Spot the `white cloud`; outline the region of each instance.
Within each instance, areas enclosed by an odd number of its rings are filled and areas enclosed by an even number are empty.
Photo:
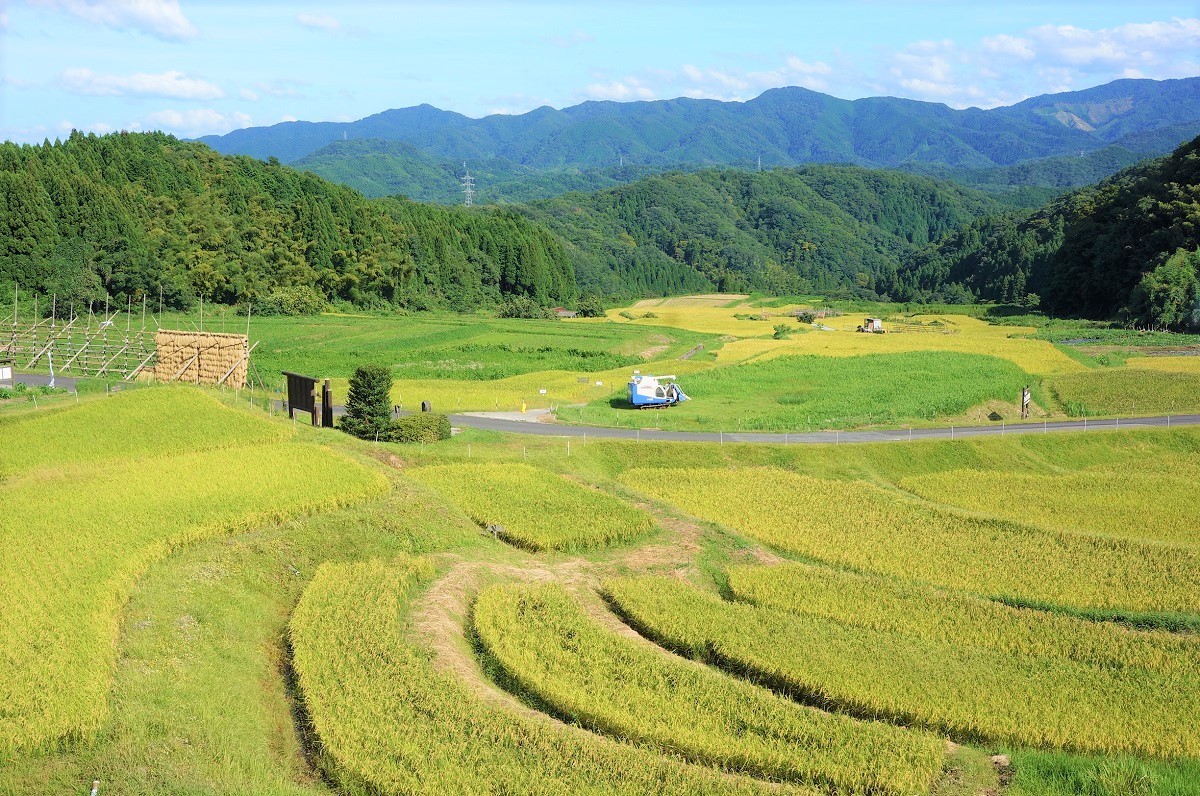
[[[259,94],[250,89],[244,88],[239,91],[239,97],[244,100],[249,101],[256,101],[260,99]]]
[[[1129,67],[1135,68],[1140,64],[1156,64],[1172,58],[1174,53],[1192,53],[1200,48],[1200,19],[1176,19],[1146,23],[1131,23],[1107,29],[1094,30],[1067,25],[1035,27],[1027,32],[1040,60],[1082,67],[1096,66]]]
[[[150,96],[192,100],[210,100],[224,97],[224,92],[220,87],[207,81],[188,77],[179,71],[170,71],[159,74],[138,73],[130,75],[119,75],[97,74],[86,68],[76,68],[63,71],[59,77],[61,86],[70,93],[101,96]]]
[[[165,40],[180,41],[194,38],[198,33],[195,27],[182,12],[177,0],[30,0],[30,4],[56,9],[88,22],[120,30],[133,29]]]
[[[996,54],[1011,56],[1021,60],[1032,60],[1035,56],[1031,40],[1004,34],[999,34],[995,36],[985,37],[982,41],[983,48],[988,52]]]
[[[141,122],[131,125],[131,129],[159,129],[186,137],[196,137],[201,135],[226,133],[234,129],[248,126],[253,121],[249,115],[241,112],[225,114],[213,109],[206,108],[181,111],[172,109],[155,112],[147,115]]]
[[[655,98],[655,92],[636,78],[628,77],[623,80],[604,83],[594,83],[587,86],[584,92],[589,99],[622,101],[633,100],[649,100]]]
[[[310,29],[321,30],[330,33],[339,33],[344,31],[340,21],[331,15],[325,14],[316,14],[304,12],[297,15],[296,19],[299,24]]]
[[[282,115],[279,120],[281,122],[294,122],[298,121],[298,117],[291,115]]]

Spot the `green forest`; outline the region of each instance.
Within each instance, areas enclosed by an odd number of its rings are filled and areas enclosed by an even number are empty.
[[[203,144],[184,142],[163,134],[86,135],[76,132],[64,141],[35,146],[0,145],[0,195],[5,211],[0,219],[0,283],[57,297],[63,311],[111,296],[118,303],[147,296],[169,308],[187,308],[197,301],[271,304],[279,294],[305,290],[320,300],[366,306],[467,308],[511,295],[528,297],[541,304],[573,302],[576,294],[572,265],[559,239],[510,210],[488,208],[473,212],[393,200],[371,202],[353,190],[278,164],[241,156],[221,156]]]
[[[1008,213],[978,219],[910,257],[896,277],[891,293],[900,300],[919,300],[933,293],[965,291],[985,301],[1036,303],[1029,294],[1040,300],[1045,309],[1057,315],[1097,318],[1118,317],[1156,327],[1200,324],[1197,303],[1197,249],[1200,245],[1200,141],[1199,137],[1177,149],[1173,154],[1126,169],[1101,183],[1065,194],[1030,213]]]
[[[569,241],[580,286],[605,294],[628,292],[650,294],[710,290],[735,292],[755,290],[776,294],[822,292],[876,298],[890,287],[907,254],[981,216],[1000,211],[1003,206],[982,194],[948,183],[893,171],[847,166],[816,165],[759,172],[711,169],[690,173],[671,172],[592,194],[575,193],[525,206],[522,211]]]
[[[466,207],[422,203],[395,196],[374,199],[272,160],[220,155],[204,145],[158,134],[72,135],[65,140],[36,146],[0,144],[0,286],[56,296],[60,313],[105,299],[162,302],[166,308],[186,309],[198,301],[258,306],[260,312],[314,312],[329,306],[469,310],[513,300],[529,314],[556,304],[574,306],[583,294],[617,299],[711,291],[807,294],[876,300],[1020,303],[1065,316],[1116,318],[1161,328],[1198,324],[1199,138],[1169,156],[1131,167],[1100,183],[1065,194],[1030,212],[952,182],[896,171],[830,164],[760,171],[717,169],[655,174],[592,193],[576,192],[525,204]],[[1045,168],[1073,180],[1086,165],[1054,161]]]

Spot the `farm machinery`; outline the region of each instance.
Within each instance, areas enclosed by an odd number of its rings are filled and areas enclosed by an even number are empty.
[[[690,399],[674,381],[675,375],[658,376],[644,375],[635,372],[629,384],[629,401],[637,409],[660,408],[665,408]]]

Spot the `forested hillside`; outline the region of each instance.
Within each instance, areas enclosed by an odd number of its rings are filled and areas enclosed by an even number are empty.
[[[759,290],[777,293],[852,291],[870,297],[892,284],[904,256],[979,216],[1001,209],[993,200],[955,185],[897,172],[846,166],[810,166],[761,172],[713,170],[648,177],[631,184],[591,194],[572,194],[527,206],[523,211],[570,242],[580,287],[607,293],[665,293],[715,289],[728,291]]]
[[[290,164],[295,167],[353,188],[368,197],[403,196],[418,201],[458,204],[463,202],[461,180],[464,170],[462,161],[439,158],[404,142],[378,139],[361,139],[335,142]],[[629,182],[660,170],[642,166],[534,168],[517,164],[503,158],[491,158],[468,163],[476,188],[475,203],[518,203],[550,198],[572,191],[593,191]]]
[[[1015,301],[1033,292],[1041,297],[1047,309],[1061,315],[1107,318],[1128,310],[1129,319],[1159,326],[1181,325],[1196,308],[1198,257],[1194,254],[1200,245],[1200,141],[1199,137],[1176,150],[1172,155],[1130,168],[1095,186],[1080,189],[1053,201],[1030,214],[1009,214],[981,219],[914,255],[897,276],[893,292],[903,300],[961,285],[984,300]]]
[[[576,294],[572,267],[562,244],[550,233],[511,211],[482,209],[467,214],[458,209],[416,206],[402,201],[370,202],[354,191],[303,172],[246,157],[223,157],[205,146],[158,134],[73,135],[65,141],[39,146],[0,144],[0,281],[57,296],[63,306],[95,300],[161,295],[168,307],[185,307],[200,299],[225,303],[261,302],[281,288],[311,288],[326,299],[368,305],[471,307],[512,294],[529,296],[544,304],[572,301]]]

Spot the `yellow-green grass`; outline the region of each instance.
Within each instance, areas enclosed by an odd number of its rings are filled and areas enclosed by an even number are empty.
[[[183,450],[194,451],[281,440],[290,434],[290,429],[243,412],[226,411],[215,398],[191,387],[170,386],[130,390],[105,399],[97,397],[30,416],[0,420],[0,476],[47,465],[58,467],[74,463],[142,456],[169,455]]]
[[[827,356],[847,356],[924,351],[944,351],[992,355],[1009,360],[1028,373],[1040,375],[1065,374],[1086,371],[1085,366],[1066,355],[1050,342],[1029,337],[1036,330],[1025,327],[994,326],[978,319],[960,315],[918,316],[908,320],[929,323],[936,320],[944,324],[941,328],[949,332],[895,332],[881,335],[857,333],[853,330],[863,319],[855,315],[825,320],[824,324],[833,327],[834,331],[815,331],[780,340],[766,338],[743,340],[728,343],[718,352],[717,363],[721,364],[799,354],[813,354]],[[780,321],[774,318],[768,325],[772,326]]]
[[[599,732],[744,774],[823,787],[840,792],[905,794],[926,793],[942,768],[945,743],[934,736],[817,711],[699,665],[686,662],[609,632],[588,617],[566,591],[556,584],[495,585],[481,592],[474,607],[474,627],[488,658],[507,685],[565,719]]]
[[[956,470],[900,480],[901,487],[933,502],[948,504],[992,516],[1085,534],[1097,534],[1116,538],[1157,541],[1188,546],[1200,546],[1200,492],[1196,487],[1196,462],[1172,460],[1148,471],[1141,468],[1108,468],[1061,475],[1049,475],[971,470]]]
[[[150,564],[174,548],[205,537],[275,520],[298,512],[336,506],[386,489],[384,479],[345,459],[314,446],[283,442],[141,460],[72,465],[31,471],[8,479],[0,487],[0,505],[22,509],[0,513],[0,581],[5,609],[0,616],[0,753],[46,748],[60,741],[84,738],[98,728],[107,711],[107,694],[115,662],[115,641],[119,612],[136,580]],[[218,407],[215,411],[237,424],[236,412]]]
[[[1164,371],[1135,367],[1097,369],[1079,373],[1066,373],[1047,380],[1046,386],[1068,413],[1077,416],[1102,416],[1159,415],[1185,413],[1200,411],[1200,371]]]
[[[1059,657],[1024,656],[893,632],[867,629],[821,617],[727,602],[667,576],[619,579],[605,585],[611,601],[633,626],[666,646],[704,655],[728,670],[744,674],[800,698],[857,715],[889,718],[900,723],[934,728],[962,740],[1097,753],[1125,753],[1168,759],[1200,756],[1200,733],[1196,732],[1195,717],[1200,711],[1200,689],[1195,676],[1132,667],[1106,668]]]
[[[1046,603],[1072,609],[1193,615],[1200,614],[1200,551],[1073,534],[971,515],[926,504],[868,483],[825,480],[775,468],[691,469],[633,469],[620,476],[625,484],[701,518],[725,525],[781,550],[861,570],[894,575],[1013,601]]]
[[[831,619],[868,630],[898,633],[942,643],[997,650],[1004,654],[1066,659],[1108,668],[1136,667],[1197,678],[1200,674],[1200,637],[1188,634],[1136,631],[1111,623],[1099,623],[1032,609],[1012,607],[979,597],[881,576],[859,574],[796,562],[769,566],[735,566],[728,571],[728,589],[735,599],[762,607]]]
[[[392,561],[321,565],[294,611],[290,625],[294,667],[307,714],[324,750],[318,762],[323,772],[347,792],[359,793],[720,794],[743,794],[780,792],[763,785],[610,740],[534,716],[527,716],[485,700],[451,674],[434,668],[429,652],[409,639],[412,598],[434,578],[431,565],[423,559],[402,558]]]
[[[467,464],[421,467],[406,471],[409,476],[437,490],[483,527],[498,525],[503,527],[502,538],[517,546],[536,551],[553,550],[571,551],[596,548],[628,541],[645,533],[654,525],[649,514],[597,489],[586,487],[544,470],[522,464]]]

